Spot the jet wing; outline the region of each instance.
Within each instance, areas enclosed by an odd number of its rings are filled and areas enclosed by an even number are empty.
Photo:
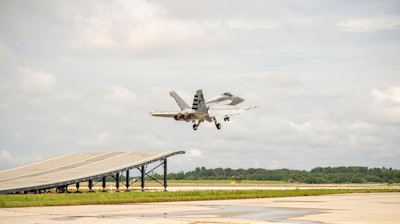
[[[208,113],[209,117],[224,117],[228,116],[237,115],[243,113],[248,110],[256,108],[257,107],[240,107],[229,105],[213,105],[209,107]]]
[[[149,114],[156,117],[172,117],[177,120],[181,120],[182,119],[187,121],[190,120],[194,120],[203,119],[208,116],[207,112],[186,111],[156,111],[154,112],[150,112]]]

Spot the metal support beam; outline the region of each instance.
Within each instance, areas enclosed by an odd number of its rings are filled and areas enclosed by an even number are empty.
[[[143,192],[145,185],[145,167],[144,164],[141,168],[141,186]]]
[[[90,179],[88,184],[89,192],[94,192],[92,191],[93,185],[93,179]]]
[[[106,176],[102,177],[102,184],[103,192],[106,192]]]
[[[130,187],[129,181],[130,183],[129,178],[130,180],[129,174],[129,170],[130,169],[126,170],[126,181],[125,185],[126,187],[126,191],[129,191],[129,185]]]
[[[76,192],[79,193],[80,191],[79,192],[80,182],[77,182],[76,185]]]
[[[164,171],[164,191],[167,191],[167,158],[165,158],[163,163]]]
[[[68,192],[68,185],[61,185],[63,186],[59,186],[56,188],[56,192],[59,193],[64,193]]]
[[[116,180],[116,188],[117,190],[115,191],[119,192],[120,177],[120,173],[118,173],[120,172],[116,173],[115,182]]]

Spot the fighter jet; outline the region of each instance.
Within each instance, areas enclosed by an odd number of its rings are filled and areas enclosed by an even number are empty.
[[[202,90],[201,89],[196,91],[191,108],[175,91],[170,91],[170,96],[174,98],[181,110],[179,111],[157,111],[149,113],[153,116],[160,117],[168,117],[173,118],[177,121],[185,121],[187,122],[192,121],[193,125],[193,130],[197,130],[197,129],[202,122],[206,121],[210,122],[214,121],[217,129],[221,129],[221,124],[217,122],[217,117],[223,118],[225,122],[230,120],[230,116],[243,113],[248,110],[256,108],[257,107],[238,107],[237,105],[243,102],[244,99],[233,95],[229,92],[226,92],[220,95],[209,100],[205,101]]]

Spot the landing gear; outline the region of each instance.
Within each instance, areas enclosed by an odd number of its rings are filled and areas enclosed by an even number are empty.
[[[218,130],[221,129],[221,124],[219,123],[217,123],[216,126]]]
[[[230,121],[230,117],[226,117],[225,116],[224,121]]]
[[[218,121],[214,118],[213,119],[217,129],[219,129],[217,130],[221,129],[221,124],[216,122]]]
[[[197,130],[199,126],[204,120],[199,120],[197,124],[195,124],[197,123],[193,124],[193,130]],[[217,122],[218,121],[214,118],[213,118],[215,125],[218,130],[221,129],[221,124]],[[211,122],[211,118],[210,120],[207,121]]]
[[[197,130],[197,129],[201,123],[203,121],[199,120],[197,124],[193,124],[193,130]]]

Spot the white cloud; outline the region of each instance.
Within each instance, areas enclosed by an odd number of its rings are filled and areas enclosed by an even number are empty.
[[[119,103],[130,104],[134,103],[136,101],[137,97],[136,95],[124,87],[122,86],[111,86],[113,87],[108,87],[110,94],[106,96],[106,98],[107,100],[116,101]]]
[[[1,161],[5,162],[10,163],[14,162],[14,158],[13,160],[11,153],[7,152],[9,151],[4,150],[0,150],[0,161]]]
[[[297,124],[291,121],[289,121],[289,125],[296,130],[299,131],[304,132],[302,131],[309,132],[321,133],[324,132],[329,132],[331,133],[336,132],[341,129],[338,126],[338,125],[328,120],[311,120],[313,121],[308,121],[301,123]]]
[[[400,85],[396,85],[398,86],[391,86],[381,90],[377,89],[372,89],[370,95],[375,100],[378,102],[385,102],[394,105],[400,104]]]
[[[44,93],[53,91],[57,83],[57,81],[56,77],[52,74],[41,71],[31,70],[33,69],[27,68],[19,68],[18,71],[20,75],[19,76],[19,84],[20,88],[23,92],[32,93]]]
[[[98,133],[93,136],[82,138],[78,140],[77,139],[77,144],[79,147],[97,149],[101,149],[105,148],[110,147],[109,142],[110,144],[110,134],[107,132],[100,132],[102,133]]]
[[[111,4],[91,4],[88,11],[77,11],[75,18],[75,37],[72,43],[73,50],[112,50],[132,51],[142,53],[170,51],[169,50],[193,49],[202,50],[216,47],[220,45],[225,45],[228,40],[223,27],[216,23],[205,23],[193,21],[176,20],[166,16],[167,12],[158,4],[145,1],[122,1]]]
[[[5,150],[0,150],[0,170],[8,168],[15,166],[15,160],[12,156],[11,153]]]
[[[101,104],[97,105],[98,109],[106,114],[112,115],[115,116],[120,116],[129,109],[133,109],[133,106],[137,105],[137,96],[133,93],[124,87],[122,86],[110,86],[112,87],[107,87],[108,93],[104,96],[105,102],[103,103],[99,103]]]
[[[275,28],[279,26],[276,22],[264,19],[247,20],[239,19],[232,19],[227,21],[228,26],[232,29],[268,29]]]
[[[303,83],[301,79],[297,76],[293,74],[282,73],[276,73],[272,74],[267,72],[251,72],[244,74],[240,74],[246,81],[250,82],[254,85],[267,86],[270,88],[291,88],[301,86]]]
[[[398,73],[399,69],[398,10],[399,3],[390,0],[383,3],[337,1],[321,3],[317,1],[233,1],[100,1],[72,1],[29,2],[7,1],[0,10],[0,60],[0,85],[0,147],[15,155],[30,155],[25,161],[33,161],[32,154],[47,157],[76,150],[80,151],[103,150],[187,150],[187,156],[176,157],[182,170],[190,170],[198,166],[298,168],[305,169],[323,165],[370,165],[399,166],[398,145],[399,97]],[[222,130],[216,130],[214,123],[203,123],[195,133],[192,129],[192,124],[149,116],[148,112],[155,110],[174,110],[179,108],[168,92],[174,89],[190,105],[196,90],[202,88],[207,99],[227,91],[246,99],[242,106],[258,105],[257,109],[232,118],[230,122],[222,122]],[[382,86],[388,88],[370,90],[375,86]],[[375,154],[393,155],[375,158]],[[20,156],[13,156],[18,163]]]
[[[348,131],[349,131],[353,133],[373,133],[378,130],[376,128],[376,127],[374,124],[368,123],[364,121],[356,121],[358,122],[350,123],[347,126]]]
[[[340,31],[341,30],[347,32],[373,32],[385,30],[396,30],[400,29],[400,17],[389,16],[387,17],[375,17],[353,18],[343,21],[339,22],[336,24]]]
[[[391,86],[384,89],[372,89],[369,95],[373,99],[372,110],[373,116],[382,121],[393,123],[400,123],[400,85],[395,86]]]
[[[202,153],[199,149],[191,148],[187,154],[188,157],[191,158],[199,158],[203,157]]]
[[[8,46],[0,39],[0,63],[3,63],[4,61],[8,61],[13,57],[15,56],[14,53],[10,47]]]
[[[320,20],[316,20],[312,18],[307,15],[296,15],[290,11],[283,11],[279,9],[275,9],[281,12],[273,12],[273,10],[269,11],[264,14],[258,15],[253,15],[250,17],[241,17],[239,16],[235,18],[228,19],[226,23],[230,29],[272,29],[286,27],[306,27],[318,25],[322,22]]]

